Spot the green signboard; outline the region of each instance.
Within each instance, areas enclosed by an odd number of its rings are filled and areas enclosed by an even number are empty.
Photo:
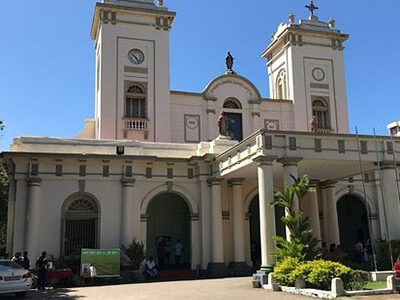
[[[84,277],[110,277],[119,276],[120,272],[120,249],[82,249],[81,256],[81,275]]]

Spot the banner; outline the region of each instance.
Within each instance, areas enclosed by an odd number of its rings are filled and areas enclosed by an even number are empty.
[[[120,249],[82,249],[81,256],[81,276],[86,277],[114,277],[120,275]]]

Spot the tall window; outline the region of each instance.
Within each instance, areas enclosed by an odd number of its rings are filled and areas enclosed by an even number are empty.
[[[287,95],[286,78],[286,72],[285,70],[281,70],[278,75],[276,83],[276,93],[277,99],[287,99]]]
[[[146,110],[146,97],[144,91],[142,87],[138,85],[133,85],[129,86],[126,92],[126,98],[125,117],[128,118],[143,118],[143,119],[147,117]]]
[[[227,98],[223,105],[224,111],[228,121],[228,134],[232,139],[233,140],[241,141],[243,137],[242,124],[242,115],[240,110],[242,109],[242,105],[241,105],[240,101],[234,98]]]
[[[322,98],[317,98],[313,100],[312,105],[313,114],[316,118],[318,128],[323,129],[330,129],[329,112],[329,108],[326,100]]]
[[[64,255],[80,255],[81,249],[86,248],[92,249],[98,247],[97,235],[98,229],[98,208],[96,203],[93,199],[83,196],[76,199],[66,205],[64,212],[64,232],[63,249]]]

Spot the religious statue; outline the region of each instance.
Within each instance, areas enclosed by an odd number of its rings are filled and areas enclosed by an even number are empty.
[[[232,73],[234,73],[233,69],[233,65],[234,59],[230,52],[228,51],[226,58],[226,60],[227,72]]]
[[[315,117],[314,115],[310,121],[311,131],[313,132],[317,132],[318,128],[318,123],[316,119],[316,115]]]
[[[228,120],[224,112],[222,112],[218,119],[219,134],[222,136],[227,136],[228,134]]]

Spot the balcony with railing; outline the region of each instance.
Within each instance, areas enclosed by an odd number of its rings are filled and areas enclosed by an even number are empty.
[[[125,130],[129,130],[146,131],[148,130],[148,124],[149,120],[144,118],[124,118],[125,127],[124,125]]]

